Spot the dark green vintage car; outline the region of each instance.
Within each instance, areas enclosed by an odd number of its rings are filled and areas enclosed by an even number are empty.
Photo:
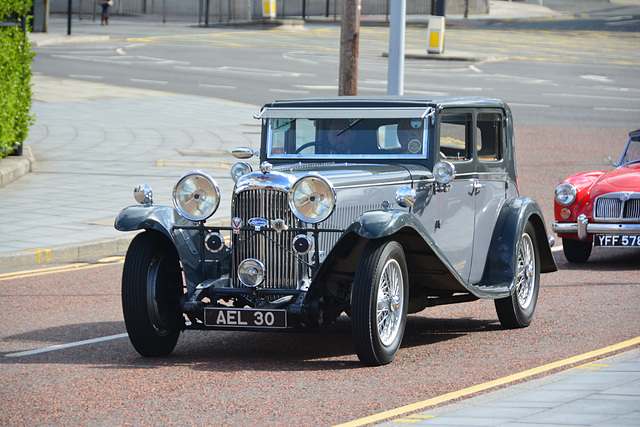
[[[221,195],[217,183],[204,172],[195,171],[180,178],[173,189],[173,207],[154,206],[148,185],[135,188],[136,199],[143,205],[125,208],[116,219],[116,228],[123,231],[146,230],[135,237],[127,253],[122,282],[124,316],[131,343],[144,356],[165,356],[173,350],[181,331],[189,329],[266,330],[316,328],[330,325],[344,312],[351,316],[352,334],[359,359],[368,366],[391,363],[401,344],[408,314],[436,305],[473,301],[482,298],[493,299],[501,325],[508,328],[527,327],[534,318],[541,273],[556,271],[541,210],[534,200],[519,196],[514,153],[513,123],[508,105],[496,99],[472,98],[343,97],[279,101],[265,105],[256,117],[263,123],[260,152],[243,147],[233,151],[240,160],[260,156],[260,171],[241,161],[232,166],[233,190],[229,226],[210,226],[206,222],[217,210]]]

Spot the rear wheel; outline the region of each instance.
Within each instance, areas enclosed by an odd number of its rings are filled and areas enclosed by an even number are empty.
[[[578,263],[585,263],[589,259],[592,249],[592,242],[586,242],[565,238],[562,239],[563,245],[563,251],[566,257],[569,262]]]
[[[532,321],[537,303],[540,280],[540,263],[538,255],[538,249],[535,243],[535,232],[533,226],[528,222],[520,239],[517,249],[517,265],[515,285],[511,296],[504,298],[495,300],[495,305],[498,316],[501,323],[505,328],[520,328],[528,326]]]
[[[351,301],[352,333],[357,354],[363,363],[372,367],[390,363],[394,358],[402,341],[407,317],[408,285],[408,272],[404,252],[401,245],[394,241],[381,242],[371,241],[364,250],[357,269],[352,291]]]
[[[174,248],[162,235],[152,232],[144,232],[135,237],[131,243],[126,255],[122,279],[122,300],[125,323],[130,340],[135,349],[143,356],[155,357],[168,355],[175,347],[184,321],[180,309],[180,298],[184,292],[181,271],[178,256]]]

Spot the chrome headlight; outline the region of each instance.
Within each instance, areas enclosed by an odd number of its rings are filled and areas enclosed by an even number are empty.
[[[294,214],[301,220],[308,223],[318,223],[323,221],[329,217],[333,211],[336,203],[336,197],[334,188],[329,182],[320,176],[312,175],[308,175],[295,182],[289,192],[289,204]]]
[[[556,202],[562,206],[568,206],[575,202],[577,196],[577,192],[575,188],[572,184],[567,183],[563,183],[558,185],[555,191],[555,198]]]
[[[450,182],[454,178],[456,174],[456,170],[454,165],[450,162],[446,161],[442,161],[437,163],[434,167],[433,171],[434,177],[437,182],[441,184],[446,184]]]
[[[237,182],[239,178],[248,173],[252,172],[252,168],[251,167],[248,163],[244,162],[237,162],[231,167],[230,172],[231,177],[234,182]]]
[[[173,190],[173,202],[174,206],[182,216],[192,221],[203,221],[210,217],[217,210],[220,200],[220,191],[218,185],[211,177],[204,173],[199,171],[195,171],[185,175],[178,180]]]

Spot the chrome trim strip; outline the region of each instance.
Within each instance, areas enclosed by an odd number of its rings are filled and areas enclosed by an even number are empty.
[[[367,188],[374,187],[380,187],[397,185],[401,186],[409,184],[410,185],[414,182],[411,180],[404,181],[390,182],[386,182],[371,184],[373,183],[360,184],[354,185],[342,186],[338,184],[334,184],[336,189],[351,189],[367,187]]]
[[[373,118],[395,118],[426,117],[425,113],[428,113],[430,106],[425,110],[425,106],[403,107],[394,107],[392,110],[387,107],[368,107],[355,109],[351,107],[333,107],[321,108],[315,107],[303,108],[269,107],[265,108],[261,118],[290,118],[288,119],[299,118],[328,119],[335,118],[356,118],[360,117]]]
[[[640,234],[640,224],[605,224],[591,223],[586,225],[586,234],[611,234],[615,235],[634,234]],[[552,229],[555,233],[562,234],[577,234],[579,227],[577,223],[552,223]]]

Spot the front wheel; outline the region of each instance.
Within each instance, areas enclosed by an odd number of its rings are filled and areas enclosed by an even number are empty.
[[[500,321],[503,327],[508,328],[520,328],[528,326],[532,321],[537,303],[540,280],[540,263],[538,253],[538,249],[535,243],[535,231],[531,223],[528,223],[520,239],[517,249],[517,265],[515,286],[511,296],[504,298],[495,300],[495,306]]]
[[[371,241],[365,248],[358,265],[352,290],[351,303],[352,333],[357,354],[362,363],[371,366],[378,366],[390,363],[394,358],[402,341],[407,317],[408,285],[408,272],[404,252],[401,245],[394,241]]]
[[[125,324],[131,342],[137,352],[144,356],[155,357],[168,355],[175,347],[184,321],[180,309],[180,299],[184,291],[178,255],[173,247],[164,236],[153,232],[144,232],[135,237],[130,245],[125,258],[122,280],[122,301]]]

